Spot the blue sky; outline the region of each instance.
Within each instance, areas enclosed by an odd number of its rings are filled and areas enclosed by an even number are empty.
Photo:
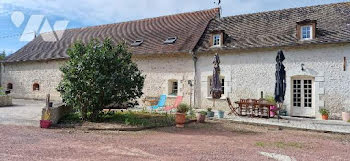
[[[69,21],[68,28],[74,28],[104,24],[119,22],[166,15],[185,12],[207,9],[217,7],[214,3],[217,0],[0,0],[0,51],[5,50],[8,54],[14,52],[29,42],[20,41],[20,35],[22,34],[31,15],[44,15],[44,21],[46,18],[52,27],[56,22],[64,20]],[[241,14],[297,7],[342,2],[346,2],[350,0],[221,0],[222,12],[222,16],[229,16]],[[18,28],[12,21],[11,16],[16,11],[22,12],[25,15],[23,21]]]

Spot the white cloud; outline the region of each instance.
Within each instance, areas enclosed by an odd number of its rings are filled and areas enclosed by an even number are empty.
[[[82,21],[87,24],[104,23],[108,23],[129,20],[166,15],[175,13],[191,11],[209,8],[213,7],[212,0],[205,1],[201,0],[190,1],[186,0],[122,0],[73,0],[54,0],[50,1],[46,0],[1,0],[0,6],[5,4],[21,8],[38,11],[46,15],[54,15],[64,17],[70,20],[77,20]]]
[[[58,16],[66,18],[68,20],[81,22],[87,25],[94,25],[104,23],[110,23],[131,20],[153,17],[171,14],[205,9],[217,7],[213,4],[215,0],[0,0],[0,13],[4,10],[4,5],[8,5],[14,8],[26,9],[32,11],[38,11],[47,16]],[[297,7],[301,6],[347,1],[349,0],[304,0],[300,1],[294,0],[283,0],[283,4],[280,0],[222,0],[223,16],[228,16],[245,13],[248,13],[285,8]]]

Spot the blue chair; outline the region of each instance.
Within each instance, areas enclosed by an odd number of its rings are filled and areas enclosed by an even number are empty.
[[[159,101],[157,105],[153,106],[151,106],[151,109],[154,110],[165,106],[166,101],[167,97],[167,95],[163,95],[165,94],[161,95]]]

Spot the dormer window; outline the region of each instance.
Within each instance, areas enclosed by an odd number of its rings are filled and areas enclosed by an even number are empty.
[[[178,37],[168,37],[164,42],[164,44],[172,44],[176,42],[177,38]]]
[[[305,40],[311,40],[316,38],[316,27],[317,23],[316,20],[311,20],[307,19],[299,22],[297,22],[297,31],[296,33],[297,39],[302,41]]]
[[[137,40],[136,40],[130,45],[135,47],[136,46],[140,46],[143,42],[143,40],[141,39]]]
[[[211,30],[211,34],[210,43],[211,47],[221,47],[223,45],[224,41],[224,30],[213,30],[212,32]]]
[[[308,26],[301,26],[301,39],[303,40],[307,40],[312,39],[312,34],[313,30],[312,32],[312,26],[310,25],[306,25]]]
[[[213,37],[213,42],[212,46],[221,46],[221,34],[214,34]]]

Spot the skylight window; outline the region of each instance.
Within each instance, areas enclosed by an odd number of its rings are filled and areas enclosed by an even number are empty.
[[[177,38],[178,37],[168,37],[164,42],[164,44],[172,44],[176,42]]]
[[[136,40],[130,45],[133,46],[140,46],[143,42],[143,40],[141,39],[137,40]]]

